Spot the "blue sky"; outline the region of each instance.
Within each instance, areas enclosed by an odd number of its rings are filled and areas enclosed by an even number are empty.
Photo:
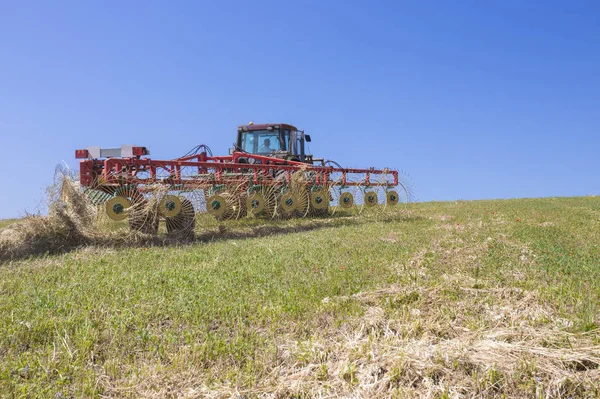
[[[0,190],[0,218],[14,217],[40,209],[45,187],[52,182],[55,165],[64,160],[75,169],[74,149],[95,145],[110,147],[131,143],[149,146],[154,157],[171,159],[204,142],[216,153],[226,154],[235,137],[237,125],[253,122],[288,122],[312,135],[311,152],[350,167],[394,167],[410,173],[419,200],[479,199],[600,194],[600,2],[457,1],[444,2],[256,1],[188,2],[112,1],[0,2]]]

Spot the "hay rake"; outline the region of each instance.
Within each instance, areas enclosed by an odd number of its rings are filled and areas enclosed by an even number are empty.
[[[305,143],[310,141],[310,136],[290,125],[282,124],[267,124],[257,125],[251,124],[238,127],[237,141],[229,156],[213,156],[209,148],[203,145],[197,147],[185,156],[171,160],[151,160],[147,148],[128,145],[115,149],[104,149],[93,147],[76,151],[76,158],[81,159],[79,175],[80,186],[90,203],[103,208],[107,218],[115,222],[126,221],[130,230],[153,234],[158,232],[159,222],[163,219],[168,235],[188,237],[194,234],[198,215],[207,213],[219,220],[237,219],[245,217],[271,219],[314,217],[340,212],[352,213],[383,212],[387,207],[409,202],[410,190],[400,181],[396,170],[371,168],[365,169],[345,168],[334,162],[315,158],[305,153]]]

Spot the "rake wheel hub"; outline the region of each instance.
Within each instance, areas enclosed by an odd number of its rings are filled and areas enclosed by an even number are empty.
[[[127,198],[119,196],[115,196],[106,202],[105,208],[107,216],[111,219],[115,221],[119,221],[123,220],[127,218],[127,214],[126,210],[131,206],[131,202]]]
[[[389,205],[394,205],[398,204],[399,200],[400,197],[396,191],[389,191],[387,194],[387,198],[386,203]]]
[[[341,193],[341,194],[339,203],[342,208],[348,209],[352,207],[354,203],[354,199],[351,193],[347,192]]]
[[[297,197],[293,194],[289,192],[285,194],[284,194],[282,198],[281,205],[283,212],[289,215],[296,211]]]
[[[324,196],[328,194],[322,189],[318,189],[316,190],[310,194],[310,201],[313,208],[317,210],[323,210],[327,209],[328,205],[328,201],[326,201],[326,197]]]
[[[364,197],[365,205],[369,207],[371,207],[377,205],[378,201],[378,198],[376,193],[372,191],[367,191],[369,192],[366,192]]]

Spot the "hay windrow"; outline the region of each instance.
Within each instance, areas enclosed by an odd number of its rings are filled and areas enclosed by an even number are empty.
[[[72,178],[64,176],[58,183],[48,188],[48,216],[30,215],[0,231],[0,261],[46,253],[56,253],[77,246],[88,244],[93,241],[95,235],[90,227],[93,219],[96,215],[96,210],[91,207],[78,188]]]
[[[112,246],[156,243],[158,239],[142,232],[129,232],[125,234],[102,227],[106,222],[106,218],[99,206],[94,206],[80,189],[76,179],[69,175],[64,175],[52,186],[47,189],[48,201],[48,216],[30,215],[0,231],[0,262],[43,254],[54,254],[64,252],[79,247],[91,245],[100,246]],[[146,205],[150,210],[147,214],[156,213],[157,205],[155,201]]]

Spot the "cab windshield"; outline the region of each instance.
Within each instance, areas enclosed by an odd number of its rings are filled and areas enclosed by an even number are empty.
[[[279,151],[287,151],[287,144],[289,141],[289,137],[290,133],[289,130],[257,130],[251,131],[243,132],[241,138],[241,147],[245,152],[253,154],[267,155]]]

